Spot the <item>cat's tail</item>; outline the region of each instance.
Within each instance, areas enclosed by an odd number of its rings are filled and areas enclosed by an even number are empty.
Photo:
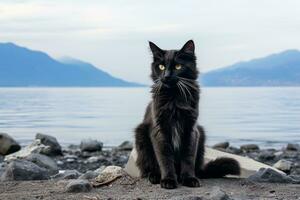
[[[227,175],[240,175],[241,168],[237,160],[230,158],[225,157],[221,157],[207,163],[202,170],[199,171],[197,176],[200,178],[219,178],[223,177]]]

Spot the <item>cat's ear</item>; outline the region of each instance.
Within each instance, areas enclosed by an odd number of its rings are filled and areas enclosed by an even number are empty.
[[[180,51],[190,54],[194,54],[195,48],[195,46],[193,40],[188,40],[190,41],[187,41],[183,47],[182,47]]]
[[[164,51],[157,46],[157,45],[150,41],[149,42],[149,46],[151,50],[154,57],[161,57],[163,55]]]

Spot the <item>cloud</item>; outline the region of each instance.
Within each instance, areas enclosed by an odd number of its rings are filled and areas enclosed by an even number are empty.
[[[147,40],[153,40],[164,48],[180,48],[185,41],[192,38],[196,43],[199,66],[203,72],[242,60],[262,56],[289,48],[297,48],[300,44],[298,36],[300,32],[298,28],[300,24],[300,2],[295,0],[288,0],[284,1],[278,0],[228,0],[224,1],[214,0],[202,0],[180,1],[169,0],[161,1],[156,0],[148,1],[129,0],[125,1],[121,0],[108,1],[94,0],[85,1],[63,0],[1,0],[0,5],[0,35],[1,41],[9,41],[18,43],[22,45],[48,52],[54,56],[61,56],[68,55],[89,61],[114,74],[127,79],[143,82],[148,82],[150,55],[148,51]]]

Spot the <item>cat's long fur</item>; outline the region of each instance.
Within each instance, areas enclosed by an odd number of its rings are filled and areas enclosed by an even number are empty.
[[[228,174],[236,175],[240,173],[240,168],[237,161],[229,158],[220,158],[207,164],[204,167],[204,152],[205,134],[203,128],[197,124],[198,114],[198,107],[200,90],[197,79],[198,73],[196,66],[196,58],[194,52],[194,44],[191,39],[179,50],[162,50],[153,43],[149,42],[153,57],[152,70],[151,77],[154,83],[152,87],[152,100],[147,107],[143,122],[136,127],[135,132],[135,143],[137,151],[137,165],[141,172],[143,177],[148,177],[151,183],[155,184],[160,183],[161,187],[171,189],[176,187],[179,181],[185,186],[196,187],[200,185],[198,178],[222,177]]]

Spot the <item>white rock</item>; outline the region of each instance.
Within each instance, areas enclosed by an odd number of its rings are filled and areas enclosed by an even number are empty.
[[[124,173],[122,168],[118,166],[109,166],[105,168],[99,175],[99,176],[96,177],[95,180],[100,183],[108,181],[113,180],[123,175],[123,173]]]
[[[87,159],[87,163],[94,163],[98,162],[100,158],[96,156],[93,156]]]
[[[248,158],[228,153],[220,151],[210,148],[206,147],[205,150],[205,161],[206,163],[217,158],[222,157],[227,157],[235,159],[238,161],[241,167],[241,175],[239,176],[238,177],[242,178],[246,178],[255,173],[261,168],[271,168],[276,171],[280,173],[285,174],[285,173],[277,169],[265,164],[256,161],[250,158]],[[137,153],[135,149],[136,148],[134,148],[131,153],[128,161],[125,167],[125,171],[130,175],[133,177],[140,177],[140,172],[136,165]],[[233,177],[237,177],[237,176],[231,176]]]
[[[292,162],[285,160],[280,160],[274,164],[273,167],[275,167],[277,169],[281,170],[285,172],[290,171],[290,170],[292,166]]]
[[[33,143],[32,143],[19,151],[9,155],[5,156],[5,161],[15,160],[16,159],[28,157],[31,153],[39,153],[45,151],[45,150],[50,147],[48,146],[43,145],[39,139],[35,140],[34,139]]]

